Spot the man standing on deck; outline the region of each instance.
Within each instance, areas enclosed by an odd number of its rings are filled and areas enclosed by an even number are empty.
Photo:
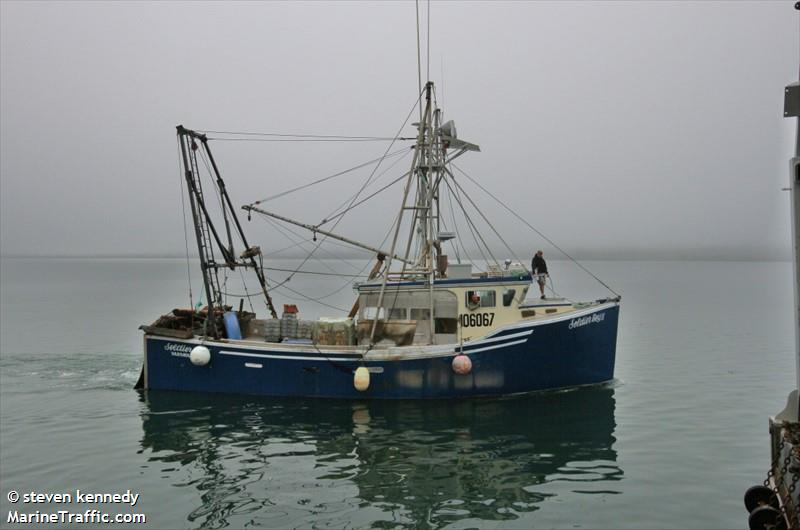
[[[546,298],[544,290],[548,273],[546,261],[543,259],[543,250],[538,250],[532,260],[532,274],[537,275],[537,281],[539,285],[541,294],[541,300]]]

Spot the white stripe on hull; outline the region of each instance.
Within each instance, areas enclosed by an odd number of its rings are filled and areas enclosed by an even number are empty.
[[[423,352],[403,355],[379,353],[373,353],[366,355],[363,359],[350,357],[343,359],[338,357],[335,361],[342,362],[356,362],[399,361],[452,356],[458,352],[458,348],[450,348],[447,352],[427,353]],[[219,353],[223,355],[253,358],[258,358],[311,361],[324,361],[330,359],[323,356],[279,355],[271,355],[268,353],[250,353],[221,350]],[[463,352],[467,354],[475,353],[493,350],[525,343],[528,339],[522,339],[469,350]]]

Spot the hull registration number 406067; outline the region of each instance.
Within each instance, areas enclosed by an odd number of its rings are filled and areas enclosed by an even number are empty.
[[[493,313],[473,313],[469,314],[462,314],[460,317],[460,322],[462,327],[478,327],[491,326],[493,322],[495,314]]]

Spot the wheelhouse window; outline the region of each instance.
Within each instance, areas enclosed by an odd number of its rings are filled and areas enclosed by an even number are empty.
[[[465,305],[470,309],[474,309],[488,307],[496,307],[496,292],[493,290],[475,290],[473,291],[467,291],[465,295]]]
[[[430,308],[411,308],[410,311],[410,319],[419,321],[421,320],[428,321],[430,318]]]
[[[385,318],[385,309],[376,307],[365,307],[361,309],[361,319],[371,320],[376,318],[380,320]]]
[[[516,293],[516,289],[505,289],[503,293],[503,306],[507,307],[511,305],[514,299]]]
[[[431,302],[433,311],[433,333],[441,343],[448,343],[454,341],[458,328],[458,319],[459,311],[457,295],[450,291],[433,292],[433,300],[428,289],[416,289],[418,290],[390,291],[386,292],[380,310],[376,307],[379,299],[379,293],[373,292],[360,294],[359,301],[360,308],[359,319],[366,320],[378,319],[382,320],[386,318],[396,321],[408,320],[416,322],[415,341],[419,343],[425,343],[429,340],[431,333]]]
[[[434,318],[435,334],[453,334],[457,333],[458,318]]]

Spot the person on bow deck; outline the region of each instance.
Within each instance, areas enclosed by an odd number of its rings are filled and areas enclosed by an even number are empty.
[[[548,273],[546,261],[543,259],[543,250],[538,250],[532,260],[532,273],[537,277],[537,281],[539,285],[541,294],[541,300],[546,298],[544,290]]]

